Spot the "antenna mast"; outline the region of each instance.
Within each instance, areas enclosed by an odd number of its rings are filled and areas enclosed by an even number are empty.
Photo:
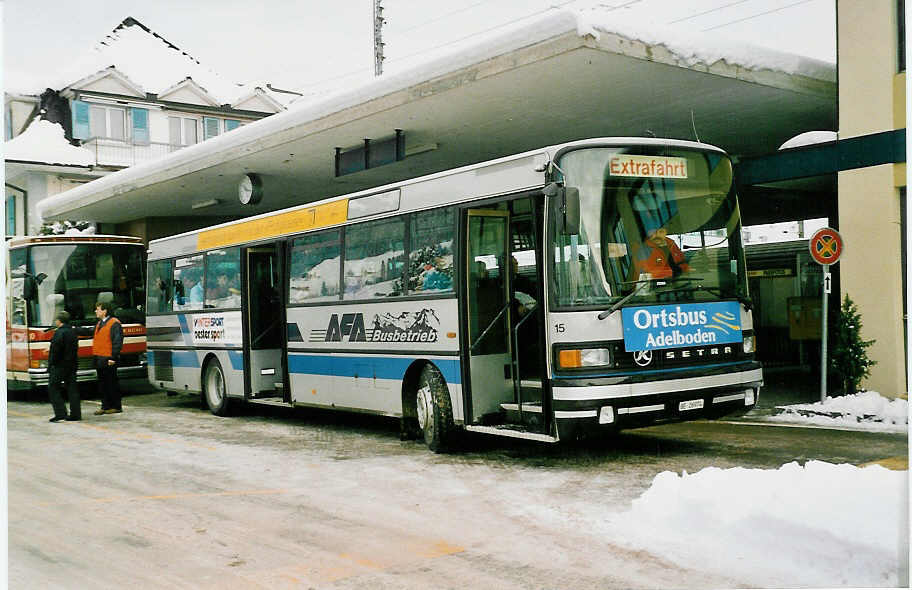
[[[381,0],[373,0],[373,30],[374,48],[375,76],[380,76],[382,73],[382,67],[384,59],[383,51],[384,45],[382,41],[382,27],[386,20],[382,17],[383,8],[381,4]]]

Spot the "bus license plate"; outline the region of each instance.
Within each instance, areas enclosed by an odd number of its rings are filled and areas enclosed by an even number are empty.
[[[679,411],[684,411],[698,409],[702,409],[704,406],[704,400],[702,399],[683,401],[679,403]]]

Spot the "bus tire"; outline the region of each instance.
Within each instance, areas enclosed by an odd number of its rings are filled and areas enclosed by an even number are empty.
[[[224,373],[218,360],[214,358],[206,364],[203,376],[203,394],[207,405],[209,409],[214,415],[221,416],[225,416],[229,415],[229,401]]]
[[[438,453],[448,450],[453,438],[454,429],[453,413],[448,389],[440,372],[431,364],[424,366],[419,377],[416,398],[418,425],[425,442],[431,451]]]

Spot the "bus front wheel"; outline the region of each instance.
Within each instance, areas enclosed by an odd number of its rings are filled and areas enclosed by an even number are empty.
[[[219,362],[217,359],[212,359],[207,365],[204,373],[203,386],[206,403],[212,413],[218,416],[227,416],[229,412],[229,401],[224,374]]]
[[[448,389],[440,372],[431,365],[426,365],[419,376],[416,400],[418,423],[419,428],[423,435],[425,442],[433,452],[442,452],[447,450],[453,436],[454,426],[452,408]]]

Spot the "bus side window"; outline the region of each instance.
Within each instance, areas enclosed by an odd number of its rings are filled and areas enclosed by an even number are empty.
[[[301,303],[315,301],[330,301],[339,299],[340,285],[339,267],[340,263],[340,232],[335,230],[302,236],[293,242],[291,257],[289,303]]]
[[[148,275],[149,283],[147,291],[148,295],[148,312],[167,312],[171,310],[171,304],[173,288],[172,270],[170,260],[150,262]]]
[[[354,225],[347,229],[345,234],[344,287],[344,299],[349,300],[366,298],[395,296],[403,294],[403,285],[405,225],[403,218]]]
[[[176,260],[174,272],[175,295],[173,301],[173,309],[176,311],[202,309],[204,302],[203,269],[203,255],[199,254],[186,258]]]
[[[240,247],[221,250],[214,250],[206,253],[205,308],[238,308],[241,304],[240,277]]]
[[[408,268],[408,293],[447,293],[453,291],[455,209],[447,208],[419,213],[413,215],[410,226],[410,246]]]

